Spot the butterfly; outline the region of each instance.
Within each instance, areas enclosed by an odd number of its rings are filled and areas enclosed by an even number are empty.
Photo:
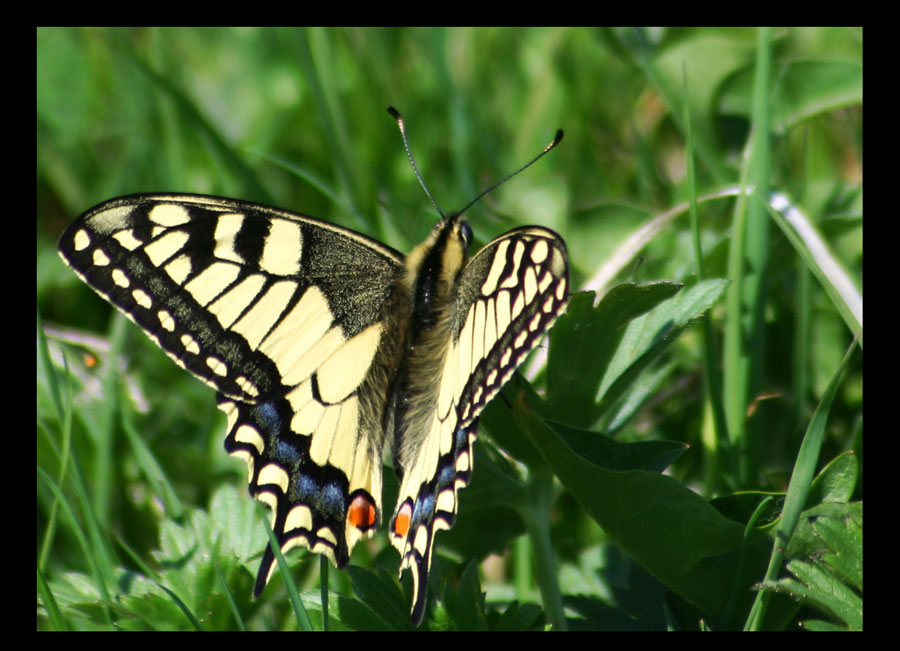
[[[443,215],[424,242],[407,255],[353,231],[307,216],[240,200],[187,194],[139,194],[109,200],[87,211],[66,229],[59,241],[59,254],[83,281],[137,324],[174,361],[217,391],[217,404],[227,417],[226,451],[248,462],[250,494],[272,509],[272,528],[283,553],[299,544],[345,568],[355,543],[372,535],[382,519],[382,455],[390,447],[401,490],[387,529],[389,538],[401,555],[400,571],[412,574],[411,619],[417,626],[423,619],[435,533],[455,524],[459,490],[470,481],[479,414],[548,331],[567,305],[568,261],[565,241],[553,231],[539,226],[520,227],[499,236],[468,258],[473,232],[462,212]],[[274,570],[274,553],[265,547],[253,592],[260,595]],[[401,115],[391,108],[417,176]],[[531,164],[561,140],[561,130],[555,139]]]

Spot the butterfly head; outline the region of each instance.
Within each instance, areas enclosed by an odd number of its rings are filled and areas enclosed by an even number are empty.
[[[412,251],[406,258],[406,283],[411,295],[416,322],[427,329],[437,322],[451,300],[457,279],[465,264],[468,250],[473,238],[472,230],[462,213],[452,213],[442,218],[434,227],[426,240]]]

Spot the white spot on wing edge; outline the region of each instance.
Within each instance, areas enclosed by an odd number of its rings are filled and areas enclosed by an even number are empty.
[[[200,351],[199,345],[193,337],[186,333],[181,335],[180,340],[186,352],[190,353],[194,355],[199,355]]]
[[[247,463],[248,471],[248,483],[252,483],[254,472],[254,456],[244,449],[239,448],[229,453],[232,457],[243,460]]]
[[[127,289],[130,285],[130,281],[127,275],[121,269],[117,268],[112,270],[111,277],[115,285],[124,289]]]
[[[78,229],[75,233],[72,239],[74,249],[77,251],[81,251],[87,249],[91,243],[91,238],[89,233],[84,229]]]
[[[423,524],[417,528],[413,545],[414,549],[423,557],[427,556],[429,537],[429,533],[427,527]]]
[[[455,514],[457,509],[456,503],[457,503],[455,491],[451,486],[440,491],[437,497],[436,504],[436,511],[443,511],[448,513]]]
[[[150,309],[152,306],[152,300],[149,294],[140,289],[136,289],[132,291],[132,296],[137,304],[141,307],[145,309]]]
[[[258,453],[262,454],[264,447],[264,440],[256,428],[246,424],[241,424],[235,432],[235,441],[248,444],[254,447]]]
[[[566,280],[561,278],[556,290],[556,296],[559,301],[565,300],[566,292]]]
[[[227,375],[228,370],[226,364],[216,357],[211,356],[206,358],[206,362],[210,369],[217,375],[224,377]]]
[[[175,328],[175,322],[170,313],[166,310],[160,310],[157,314],[160,322],[160,326],[165,330],[169,332],[173,332]]]
[[[266,490],[257,492],[255,498],[270,508],[270,527],[273,526],[277,510],[278,500],[277,496],[270,491]],[[276,564],[273,564],[273,569],[274,567]]]
[[[315,533],[316,537],[329,542],[336,546],[337,540],[335,535],[329,527],[322,526]]]
[[[92,255],[92,261],[95,266],[106,266],[110,263],[110,259],[105,252],[99,249],[95,249]]]

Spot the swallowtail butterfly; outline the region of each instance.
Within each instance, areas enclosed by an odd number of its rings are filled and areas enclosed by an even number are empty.
[[[521,227],[501,235],[467,259],[473,232],[460,212],[443,216],[426,240],[406,256],[364,235],[306,216],[238,200],[186,194],[146,194],[113,199],[88,210],[63,232],[58,253],[80,278],[134,322],[178,364],[217,390],[217,405],[227,416],[226,450],[249,464],[249,492],[273,510],[272,527],[283,552],[299,544],[345,567],[358,540],[372,535],[382,518],[382,454],[390,445],[401,489],[387,532],[413,579],[412,620],[417,625],[423,618],[435,532],[454,525],[459,489],[470,481],[479,414],[566,308],[568,283],[567,249],[561,237],[544,227]],[[259,568],[254,594],[259,596],[274,570],[274,555],[267,545]],[[409,153],[402,118],[389,108],[399,123]],[[560,141],[561,131],[541,156]]]

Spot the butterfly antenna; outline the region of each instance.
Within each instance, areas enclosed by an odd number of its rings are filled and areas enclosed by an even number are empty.
[[[535,157],[530,161],[515,171],[495,183],[480,193],[468,204],[463,209],[459,211],[459,214],[465,213],[469,208],[477,202],[484,196],[529,167],[558,145],[563,138],[564,134],[563,130],[558,129],[553,140]]]
[[[461,210],[457,214],[462,214],[484,196],[529,167],[558,145],[564,137],[564,130],[558,129],[553,140],[536,156],[530,161],[518,169],[487,188],[480,193]],[[400,130],[408,158],[418,179],[426,194],[442,218],[447,218],[436,202],[426,185],[416,165],[409,146],[404,121],[399,111],[392,106],[388,106],[387,110],[397,122]]]
[[[387,111],[396,121],[400,130],[404,146],[410,163],[418,180],[442,219],[447,220],[445,215],[434,199],[418,169],[412,154],[408,141],[404,121],[399,111],[392,106],[388,106]]]

